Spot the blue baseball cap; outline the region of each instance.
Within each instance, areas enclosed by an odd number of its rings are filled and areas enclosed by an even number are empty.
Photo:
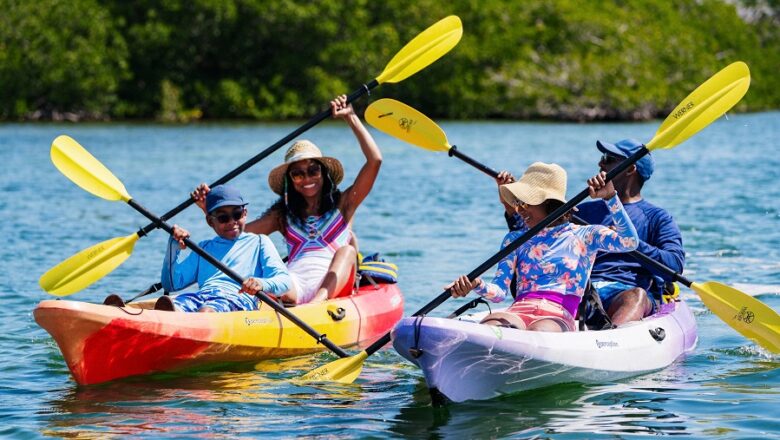
[[[248,204],[243,199],[239,191],[234,187],[227,185],[218,185],[210,190],[206,197],[206,209],[208,213],[210,213],[219,208],[225,206],[244,206]]]
[[[615,144],[599,141],[596,142],[597,147],[601,152],[610,154],[625,158],[627,158],[641,149],[644,145],[640,142],[633,139],[625,139],[615,143]],[[637,171],[644,181],[649,180],[654,170],[654,160],[649,152],[635,163]]]

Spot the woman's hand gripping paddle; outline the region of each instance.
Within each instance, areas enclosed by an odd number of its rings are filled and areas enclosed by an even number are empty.
[[[171,226],[139,204],[129,195],[121,181],[108,169],[77,142],[68,136],[59,136],[52,144],[51,156],[56,167],[68,178],[83,189],[99,197],[112,201],[124,201],[168,233],[172,235],[173,231]],[[346,352],[291,313],[281,305],[261,291],[256,294],[258,298],[339,356],[344,357],[349,356]],[[243,278],[186,237],[184,242],[189,248],[235,281],[240,285],[244,282]],[[128,240],[120,239],[115,246],[128,255],[132,251],[134,240]],[[107,264],[103,262],[93,262],[94,265]]]
[[[745,95],[750,83],[750,74],[746,64],[737,61],[714,75],[701,85],[675,108],[646,146],[622,162],[607,174],[607,180],[611,180],[652,150],[661,149],[671,149],[711,123],[735,105]],[[388,109],[388,101],[381,100],[371,105],[386,101],[373,109],[377,111],[370,116],[367,109],[366,121],[383,131],[388,130],[391,135],[399,130],[410,132],[414,130],[415,145],[436,151],[451,151],[443,132],[428,118],[410,107],[393,105]],[[391,341],[391,332],[384,336],[356,355],[331,362],[304,375],[302,380],[352,382],[359,374],[365,359]],[[584,189],[579,194],[557,209],[536,225],[468,274],[471,281],[496,264],[536,234],[570,210],[588,196],[588,190]],[[451,292],[447,290],[412,315],[417,316],[428,313],[450,298]],[[377,126],[375,121],[390,118],[382,122]]]
[[[158,223],[152,222],[135,233],[124,237],[114,238],[85,249],[60,263],[45,273],[39,280],[40,286],[49,293],[59,296],[70,295],[88,286],[112,271],[128,258],[136,241],[158,227]],[[450,16],[441,20],[420,33],[397,53],[386,66],[382,73],[373,80],[357,89],[348,96],[347,101],[351,103],[380,84],[400,82],[431,64],[451,50],[460,40],[463,31],[460,19],[456,16]],[[212,183],[210,188],[225,183],[232,179],[306,131],[329,117],[332,113],[330,109],[321,112],[306,123],[229,173]],[[164,221],[168,220],[195,202],[189,198],[178,206],[160,217]]]

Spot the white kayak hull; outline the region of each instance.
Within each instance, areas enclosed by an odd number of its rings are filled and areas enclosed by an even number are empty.
[[[557,333],[528,331],[484,325],[464,319],[426,318],[411,317],[402,319],[392,331],[393,345],[397,352],[421,369],[435,398],[444,397],[451,401],[481,400],[561,383],[575,382],[586,383],[604,383],[663,369],[694,348],[698,339],[694,315],[683,301],[663,305],[658,313],[643,320],[612,330]]]

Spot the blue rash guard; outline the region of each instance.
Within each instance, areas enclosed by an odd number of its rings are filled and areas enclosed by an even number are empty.
[[[265,235],[259,235],[244,232],[235,241],[218,237],[200,242],[199,246],[238,274],[245,278],[252,277],[261,279],[263,292],[279,295],[289,290],[291,285],[291,278],[283,262],[270,239]],[[222,296],[230,299],[223,307],[218,304],[215,308],[219,311],[250,309],[256,308],[256,303],[251,296],[238,292],[241,286],[235,281],[192,251],[183,260],[179,261],[180,250],[177,242],[170,238],[162,269],[161,282],[166,291],[178,291],[197,281],[199,289],[198,294],[207,299]],[[184,301],[185,293],[173,298],[175,304],[185,311],[197,311],[191,309],[204,304],[188,306],[189,301]],[[180,296],[183,301],[177,301]]]
[[[673,218],[667,211],[643,200],[637,202],[624,204],[624,208],[635,227],[640,240],[637,250],[642,253],[679,273],[682,272],[685,259],[681,233]],[[625,253],[599,253],[595,261],[591,274],[591,281],[606,281],[619,282],[627,285],[640,287],[651,293],[656,298],[660,298],[665,282],[672,281],[671,277],[644,266],[637,260]],[[597,201],[580,204],[575,215],[590,224],[611,225],[611,218],[604,204]]]

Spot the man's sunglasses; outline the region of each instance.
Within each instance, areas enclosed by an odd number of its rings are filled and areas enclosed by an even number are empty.
[[[607,153],[603,153],[601,157],[600,162],[606,165],[607,165],[619,162],[623,160],[624,160],[624,158],[611,154]]]
[[[305,177],[313,178],[321,175],[321,166],[318,164],[311,164],[308,168],[304,169],[299,168],[290,170],[289,174],[294,183],[298,183],[304,180]]]
[[[230,213],[224,213],[224,212],[217,214],[210,214],[210,218],[211,217],[221,224],[225,224],[232,220],[237,221],[243,217],[245,213],[245,207],[240,207],[235,209]]]

